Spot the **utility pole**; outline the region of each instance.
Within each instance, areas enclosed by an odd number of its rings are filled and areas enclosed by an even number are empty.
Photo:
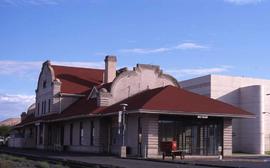
[[[127,148],[125,144],[125,140],[126,124],[126,106],[127,108],[128,104],[123,104],[125,103],[119,105],[122,106],[122,110],[121,114],[119,111],[119,117],[122,113],[121,119],[122,117],[122,139],[121,154],[121,158],[126,158]],[[119,120],[120,122],[120,119]]]

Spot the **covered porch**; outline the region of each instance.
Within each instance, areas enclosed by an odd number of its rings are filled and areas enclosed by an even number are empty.
[[[184,150],[186,155],[193,156],[218,156],[220,148],[221,148],[223,156],[227,156],[232,154],[232,118],[217,117],[199,118],[196,116],[187,116],[156,114],[141,114],[135,115],[133,114],[128,117],[126,139],[126,146],[134,151],[131,153],[127,153],[129,154],[141,157],[148,158],[161,158],[162,156],[161,144],[164,142],[176,141],[177,149],[180,150]],[[137,122],[135,124],[134,119],[137,118]],[[135,126],[137,128],[131,128]]]
[[[186,155],[219,155],[218,149],[223,147],[223,133],[224,135],[223,128],[223,123],[224,119],[219,117],[211,117],[189,116],[176,116],[160,115],[159,118],[158,125],[159,129],[158,133],[159,149],[159,153],[161,153],[161,144],[164,142],[176,141],[176,149],[184,151]]]

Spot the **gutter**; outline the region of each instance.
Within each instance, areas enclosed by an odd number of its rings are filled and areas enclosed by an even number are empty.
[[[156,110],[138,109],[139,113],[157,114],[166,114],[177,115],[194,116],[203,116],[218,117],[222,117],[239,118],[248,118],[253,119],[251,118],[256,118],[256,116],[254,115],[241,115],[237,114],[237,115],[232,114],[228,114],[222,113],[224,114],[214,113],[209,113],[195,112],[191,112],[177,111],[171,112],[173,111]]]
[[[63,93],[59,93],[60,97],[85,97],[85,95],[81,94],[77,94]]]
[[[221,117],[238,118],[248,118],[252,119],[257,117],[254,115],[237,115],[227,114],[211,113],[193,112],[176,111],[172,112],[173,111],[156,110],[138,109],[139,110],[134,110],[126,111],[127,114],[137,114],[135,113],[144,114],[163,114],[176,115],[193,116],[204,116],[217,117]],[[99,115],[106,116],[115,115],[118,113],[116,112],[111,112],[109,113],[101,114]]]

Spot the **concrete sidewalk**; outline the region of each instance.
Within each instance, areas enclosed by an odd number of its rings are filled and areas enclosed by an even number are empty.
[[[92,167],[117,168],[121,167],[134,168],[160,168],[164,167],[169,168],[208,168],[212,167],[235,168],[270,168],[270,157],[265,156],[259,157],[253,157],[250,160],[250,156],[248,157],[239,157],[234,156],[229,158],[225,158],[225,159],[221,161],[216,159],[210,158],[206,159],[198,158],[191,158],[183,160],[179,160],[177,159],[173,161],[169,158],[165,160],[157,159],[152,159],[132,158],[122,159],[118,157],[109,155],[88,154],[84,153],[62,152],[55,152],[36,150],[21,149],[9,148],[0,148],[0,153],[5,153],[32,158],[36,160],[45,160],[57,162],[63,162],[68,164],[66,165],[81,165],[87,167]]]

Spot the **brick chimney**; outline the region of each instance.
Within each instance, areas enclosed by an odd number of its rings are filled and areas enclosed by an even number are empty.
[[[27,114],[26,112],[22,112],[21,115],[21,121],[22,121],[26,118]]]
[[[107,57],[106,55],[104,62],[105,60],[105,70],[104,83],[108,83],[113,81],[116,76],[116,65],[117,61],[116,56],[114,56],[108,55]]]

